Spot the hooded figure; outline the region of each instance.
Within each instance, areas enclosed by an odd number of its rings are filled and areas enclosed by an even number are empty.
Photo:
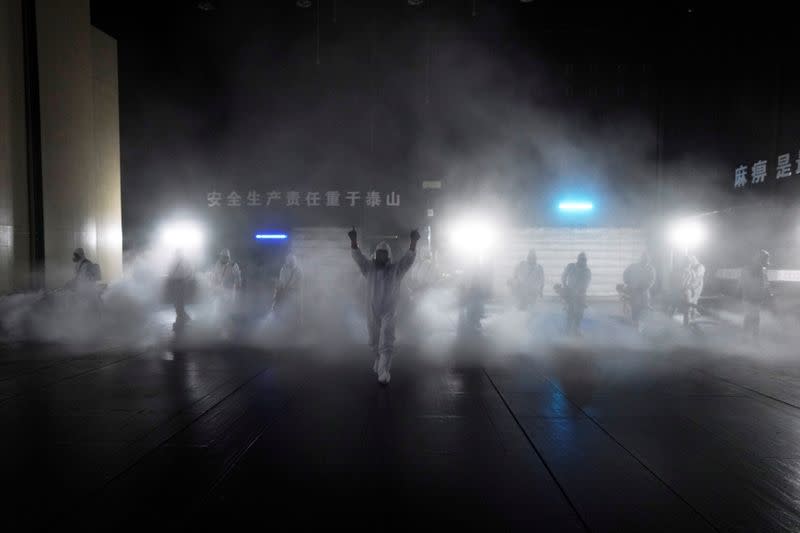
[[[274,291],[272,309],[288,319],[294,319],[299,318],[300,305],[301,299],[301,289],[303,274],[298,262],[296,256],[291,253],[287,255],[283,265],[280,270],[279,277]]]
[[[509,285],[516,300],[519,309],[524,310],[530,305],[534,305],[538,299],[543,296],[544,280],[545,282],[543,268],[537,261],[536,251],[530,250],[526,260],[519,263],[515,269],[511,280],[509,280]]]
[[[689,257],[688,255],[679,255],[673,258],[673,262],[668,281],[668,314],[671,318],[677,312],[684,316],[684,322],[687,323],[688,311],[691,307],[690,303],[692,274]]]
[[[591,280],[591,271],[588,267],[587,257],[585,253],[581,252],[578,256],[576,262],[568,264],[562,274],[563,295],[567,306],[567,332],[571,334],[579,335],[580,327],[586,305],[586,293]]]
[[[83,248],[76,248],[73,253],[72,259],[75,264],[75,275],[71,283],[73,287],[83,284],[94,283],[101,280],[100,267],[91,261],[85,256],[85,252]]]
[[[771,298],[770,286],[767,275],[767,269],[771,257],[767,251],[761,250],[750,265],[742,269],[739,285],[744,305],[744,320],[743,327],[745,331],[753,337],[758,337],[760,326],[760,310],[764,303]]]
[[[697,306],[704,286],[705,268],[703,264],[694,256],[689,256],[688,263],[688,279],[687,283],[688,307],[688,317],[691,318],[697,314]],[[689,323],[685,314],[685,323]]]
[[[227,336],[234,323],[233,316],[236,311],[240,294],[242,282],[241,272],[237,263],[232,261],[230,251],[226,249],[222,249],[212,272],[211,280],[215,295],[215,310],[219,317],[223,319],[223,335]]]
[[[219,256],[212,273],[212,282],[215,287],[227,291],[231,298],[235,298],[236,294],[241,288],[241,272],[237,263],[232,261],[230,252],[227,248],[221,250]]]
[[[632,264],[626,268],[623,274],[623,280],[630,298],[631,316],[634,324],[638,329],[640,326],[640,322],[650,305],[650,291],[656,280],[656,272],[650,261],[649,254],[643,253],[640,261]]]
[[[87,259],[83,248],[77,248],[73,251],[72,260],[75,265],[75,273],[73,279],[66,283],[65,288],[72,290],[79,296],[80,300],[86,303],[93,312],[99,312],[102,307],[102,301],[101,294],[103,289],[97,284],[101,279],[101,274],[99,265]]]
[[[191,319],[184,307],[194,299],[194,270],[180,248],[176,253],[167,275],[166,291],[167,299],[174,306],[176,318],[173,324],[173,330],[177,332],[181,330]]]
[[[372,260],[367,259],[358,247],[356,232],[354,228],[348,235],[351,240],[352,256],[367,281],[367,313],[369,344],[376,356],[373,369],[378,376],[378,381],[384,385],[389,383],[392,358],[394,350],[396,313],[400,283],[413,264],[416,256],[416,244],[419,239],[419,234],[416,230],[411,233],[411,244],[409,249],[397,263],[392,262],[391,247],[385,242],[378,243]]]

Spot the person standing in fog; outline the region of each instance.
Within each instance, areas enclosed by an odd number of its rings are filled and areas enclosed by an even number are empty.
[[[221,323],[223,336],[228,336],[235,322],[234,316],[238,309],[242,283],[242,277],[241,270],[237,262],[233,261],[229,249],[225,248],[221,250],[211,274],[211,281],[214,291],[214,300],[216,314]]]
[[[275,286],[273,297],[272,311],[284,321],[289,327],[299,325],[301,317],[301,294],[303,274],[295,255],[291,253],[287,255],[283,265],[280,270],[279,277]]]
[[[179,332],[186,326],[191,319],[185,308],[186,304],[190,302],[194,296],[193,292],[194,288],[194,272],[192,267],[180,249],[176,251],[175,258],[168,273],[167,282],[167,299],[173,304],[176,314],[176,318],[173,324],[173,331]]]
[[[654,268],[651,263],[649,255],[646,252],[642,254],[641,260],[628,266],[623,274],[623,281],[630,300],[631,316],[633,323],[637,330],[641,331],[641,322],[650,306],[650,291],[654,284],[656,279],[656,273]]]
[[[762,249],[756,256],[750,265],[743,268],[741,274],[739,285],[743,301],[744,311],[743,328],[746,334],[753,338],[758,338],[760,331],[760,313],[763,306],[772,296],[767,275],[767,269],[770,259],[770,254]]]
[[[508,284],[520,310],[525,310],[536,305],[536,302],[543,296],[544,280],[545,282],[543,267],[538,262],[535,250],[530,250],[526,259],[518,264],[514,271],[513,275]]]
[[[242,286],[242,280],[241,271],[238,264],[232,260],[230,250],[226,248],[221,250],[212,272],[211,281],[217,293],[217,301],[218,305],[225,307],[236,301]]]
[[[373,368],[381,385],[387,385],[391,378],[390,373],[395,341],[395,325],[400,283],[413,264],[416,256],[416,247],[421,235],[416,229],[410,233],[410,248],[397,263],[392,262],[391,249],[387,242],[381,242],[376,246],[374,258],[370,260],[365,257],[358,245],[356,229],[354,227],[348,234],[351,244],[351,254],[367,282],[367,313],[369,344],[375,355]]]
[[[705,266],[694,256],[689,256],[688,260],[687,291],[687,295],[688,303],[687,310],[684,315],[684,325],[688,325],[693,320],[699,316],[698,306],[700,297],[703,291],[705,274]]]
[[[582,252],[578,255],[576,263],[569,263],[562,273],[562,289],[567,308],[567,323],[566,328],[568,334],[580,336],[580,328],[586,306],[586,295],[591,279],[591,271],[588,266],[588,262],[586,253]]]

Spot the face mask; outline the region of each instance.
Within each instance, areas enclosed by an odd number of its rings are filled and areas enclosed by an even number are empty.
[[[220,260],[222,264],[227,264],[229,260],[228,259],[227,257],[221,257]]]
[[[80,257],[76,255],[73,255],[72,259],[74,263],[76,263],[80,261]]]
[[[388,252],[384,250],[379,250],[376,252],[375,263],[378,267],[382,267],[388,264],[389,260]]]

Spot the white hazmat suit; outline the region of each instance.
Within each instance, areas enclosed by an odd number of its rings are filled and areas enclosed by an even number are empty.
[[[367,312],[369,344],[377,356],[373,367],[382,383],[389,383],[392,358],[394,350],[396,313],[400,283],[413,264],[416,256],[415,250],[409,249],[397,263],[392,262],[390,246],[385,241],[376,246],[376,251],[383,250],[389,253],[389,262],[383,266],[379,266],[376,261],[367,259],[359,248],[353,248],[350,253],[367,281]]]
[[[213,285],[224,299],[229,300],[235,300],[238,292],[241,288],[242,282],[241,272],[238,263],[232,261],[229,249],[223,249],[220,253],[219,258],[214,267],[211,280]]]
[[[300,320],[302,295],[301,293],[303,274],[295,255],[288,254],[283,265],[280,270],[279,276],[274,292],[272,310],[282,317],[288,324],[297,325]]]
[[[650,291],[654,284],[656,279],[656,273],[654,267],[650,264],[650,260],[647,254],[644,253],[641,260],[628,266],[623,273],[623,281],[628,290],[630,301],[632,322],[639,328],[640,322],[644,315],[650,307]]]
[[[238,264],[231,259],[231,255],[229,249],[223,249],[221,252],[212,272],[211,279],[215,294],[215,310],[218,316],[223,319],[226,323],[223,327],[225,336],[227,334],[227,328],[230,324],[234,312],[235,314],[242,285],[242,278],[241,271]]]
[[[689,261],[689,266],[691,273],[689,285],[689,300],[691,304],[696,306],[699,301],[704,286],[705,268],[703,264],[694,256],[690,256]]]
[[[763,305],[769,301],[772,296],[766,268],[769,264],[769,252],[761,251],[752,264],[742,269],[739,284],[744,305],[744,321],[743,325],[745,332],[754,337],[758,337],[760,328],[760,312]]]
[[[516,301],[519,309],[523,310],[531,306],[535,305],[539,298],[543,296],[545,278],[542,265],[537,262],[537,258],[535,253],[532,249],[528,255],[527,260],[520,262],[515,269],[512,277],[509,281],[509,286]]]
[[[578,261],[567,265],[562,274],[562,278],[563,292],[567,306],[567,333],[578,335],[586,306],[586,294],[591,281],[591,271],[587,265],[587,259],[585,254],[581,253],[578,257]]]

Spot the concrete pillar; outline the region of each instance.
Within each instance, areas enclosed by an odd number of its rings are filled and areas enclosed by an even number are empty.
[[[51,288],[61,286],[73,276],[72,250],[83,246],[89,258],[99,261],[106,281],[122,274],[119,127],[116,41],[90,26],[90,0],[14,0],[0,0],[0,293],[30,286],[33,261],[43,263],[44,285]]]
[[[119,126],[117,47],[116,40],[93,27],[91,34],[92,49],[93,97],[93,125],[95,164],[95,195],[93,211],[96,222],[96,257],[102,268],[103,278],[107,280],[119,278],[122,274],[121,184]]]
[[[27,175],[26,150],[25,101],[24,50],[21,4],[20,0],[0,0],[0,292],[6,292],[14,288],[27,286],[30,269]]]
[[[95,258],[97,249],[97,218],[92,210],[96,199],[94,183],[95,175],[92,82],[92,56],[89,0],[36,0],[36,11],[41,127],[41,154],[45,256],[45,286],[50,287],[60,286],[72,276],[71,254],[74,248],[83,246],[88,257]]]

